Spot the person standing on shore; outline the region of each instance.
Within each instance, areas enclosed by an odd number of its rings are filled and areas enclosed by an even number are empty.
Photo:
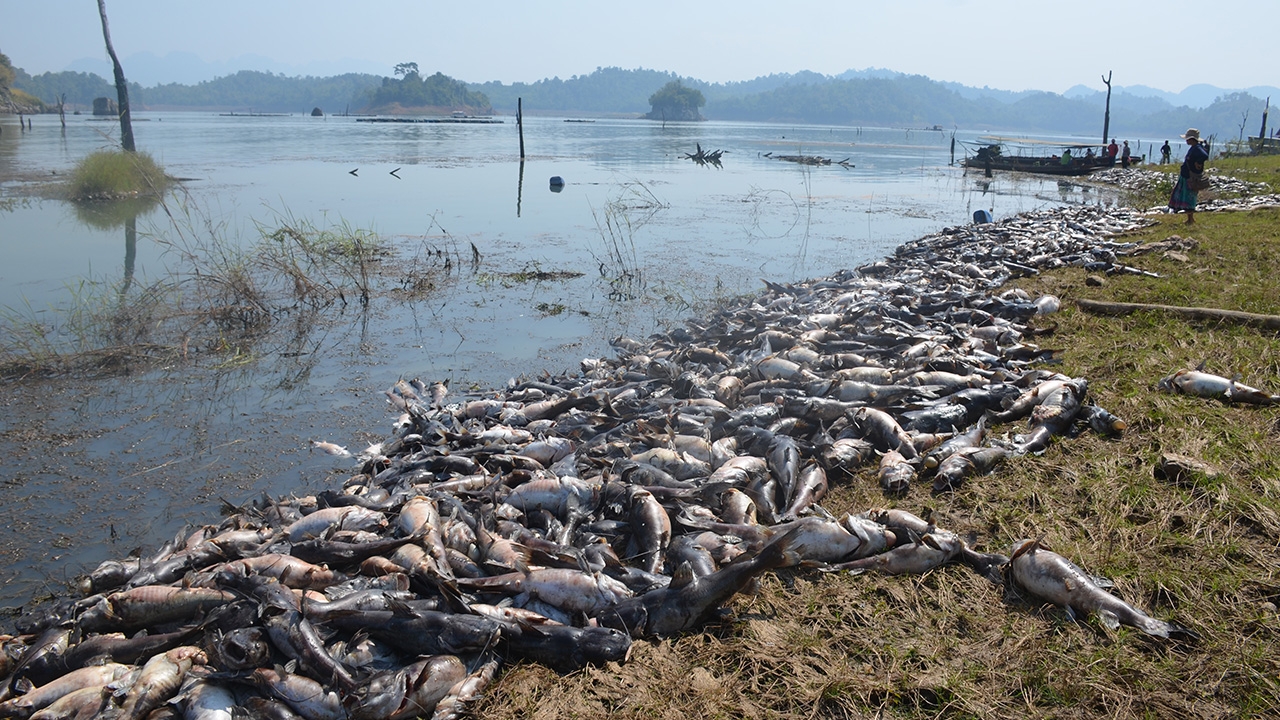
[[[1119,152],[1119,148],[1114,137],[1106,149],[1107,155],[1110,161],[1113,165]]]
[[[1190,180],[1193,173],[1199,174],[1204,172],[1204,164],[1208,159],[1208,153],[1201,143],[1199,130],[1191,128],[1182,136],[1189,147],[1181,167],[1179,177],[1169,200],[1169,207],[1176,212],[1184,210],[1187,214],[1186,224],[1194,224],[1195,209],[1198,203],[1198,191],[1190,188]]]
[[[1124,141],[1122,153],[1121,155],[1123,168],[1128,168],[1130,164],[1131,150],[1128,141]]]
[[[1169,143],[1166,139],[1161,149],[1161,164],[1169,164],[1171,157],[1171,148]]]

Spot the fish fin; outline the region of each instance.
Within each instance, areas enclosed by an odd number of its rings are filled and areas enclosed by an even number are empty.
[[[1118,629],[1120,625],[1118,617],[1114,612],[1105,609],[1097,611],[1098,617],[1104,626],[1113,631]],[[1144,627],[1143,629],[1149,631]]]
[[[940,546],[936,538],[931,534],[926,533],[919,540],[919,544],[923,544],[936,550],[942,551],[943,550]]]
[[[419,617],[413,608],[402,601],[392,598],[387,598],[387,608],[392,611],[393,617],[410,619]]]
[[[1035,540],[1026,542],[1016,549],[1010,557],[1008,562],[1011,562],[1022,555],[1030,553],[1034,553],[1036,549],[1043,547],[1047,550],[1048,548],[1042,545],[1044,534]]]
[[[1114,582],[1108,578],[1094,575],[1087,576],[1088,578],[1093,584],[1102,589],[1109,589],[1115,586]]]
[[[1204,372],[1206,367],[1208,358],[1206,357],[1195,367],[1196,371],[1200,372]]]
[[[669,587],[674,590],[687,586],[696,584],[697,578],[693,573],[691,564],[687,561],[683,561],[675,570],[671,577]]]
[[[1077,616],[1073,608],[1069,605],[1064,608],[1067,615],[1069,619],[1073,622],[1077,621]]]

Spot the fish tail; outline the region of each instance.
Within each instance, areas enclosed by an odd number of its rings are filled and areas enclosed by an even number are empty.
[[[760,551],[757,555],[755,561],[758,567],[762,569],[768,569],[798,565],[803,560],[799,553],[790,547],[792,535],[796,533],[795,528],[782,535],[772,538]]]

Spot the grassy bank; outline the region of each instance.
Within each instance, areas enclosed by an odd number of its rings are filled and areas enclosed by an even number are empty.
[[[1073,621],[1062,611],[988,582],[960,565],[918,576],[826,575],[804,570],[765,576],[758,594],[736,598],[726,622],[674,640],[635,644],[630,662],[559,677],[540,665],[509,666],[476,713],[483,718],[817,717],[960,718],[1085,717],[1275,717],[1280,715],[1280,557],[1280,409],[1234,406],[1157,391],[1159,378],[1204,362],[1207,370],[1273,391],[1280,391],[1280,337],[1262,330],[1190,322],[1155,314],[1108,317],[1085,314],[1071,302],[1077,298],[1201,306],[1279,315],[1280,210],[1266,209],[1245,213],[1202,213],[1191,229],[1172,216],[1128,239],[1150,243],[1176,235],[1198,241],[1194,249],[1130,261],[1161,278],[1115,275],[1092,287],[1081,269],[1063,269],[1018,283],[1032,292],[1054,292],[1065,300],[1054,335],[1038,339],[1044,347],[1061,348],[1061,372],[1089,378],[1091,398],[1130,423],[1122,439],[1108,440],[1089,433],[1056,441],[1043,456],[1018,458],[951,494],[935,496],[921,483],[902,499],[885,498],[869,466],[855,480],[836,482],[824,505],[837,514],[882,506],[903,507],[960,533],[981,550],[1006,552],[1017,538],[1040,538],[1093,574],[1111,578],[1117,594],[1154,615],[1189,627],[1199,639],[1156,641],[1127,628],[1111,632],[1094,619]],[[1215,465],[1220,473],[1176,484],[1155,478],[1153,467],[1163,451],[1189,455]],[[1229,172],[1244,180],[1276,183],[1278,165],[1233,159]],[[1022,432],[1020,424],[995,427],[996,434]]]

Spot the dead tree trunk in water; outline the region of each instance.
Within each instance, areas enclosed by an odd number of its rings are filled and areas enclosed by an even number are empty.
[[[518,98],[517,113],[517,122],[519,135],[520,157],[522,162],[525,160],[525,151],[523,129],[522,98]]]
[[[1104,147],[1108,144],[1110,113],[1109,109],[1111,94],[1111,78],[1112,72],[1109,71],[1108,76],[1102,79],[1107,88],[1107,92],[1106,105],[1104,115],[1104,130],[1102,143]]]
[[[98,0],[98,4],[106,48],[113,64],[114,77],[118,98],[118,106],[121,128],[121,142],[123,150],[131,153],[136,151],[132,128],[128,98],[127,84],[122,67],[115,52],[110,38],[105,4],[105,0]]]
[[[1259,134],[1259,139],[1265,139],[1267,136],[1267,124],[1269,109],[1269,97],[1268,95],[1262,116],[1262,122]]]

